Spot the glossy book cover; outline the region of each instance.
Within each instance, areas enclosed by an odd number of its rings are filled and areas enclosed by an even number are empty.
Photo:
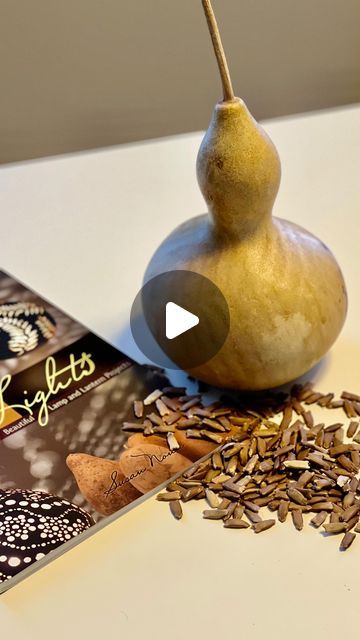
[[[137,364],[50,303],[4,272],[0,270],[0,593],[78,542],[147,494],[154,491],[187,467],[204,453],[203,449],[188,457],[167,444],[165,430],[158,426],[164,437],[152,436],[152,442],[144,446],[145,438],[142,429],[133,423],[150,411],[162,388],[169,384],[162,374]],[[143,403],[150,393],[150,401]]]

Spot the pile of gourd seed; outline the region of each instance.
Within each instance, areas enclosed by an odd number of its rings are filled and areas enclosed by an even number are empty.
[[[168,484],[166,492],[158,495],[156,499],[169,502],[172,514],[179,520],[182,516],[182,503],[195,499],[205,498],[209,507],[203,511],[203,518],[222,521],[226,529],[252,529],[256,534],[275,526],[276,518],[261,517],[265,507],[276,515],[279,522],[285,522],[289,516],[297,530],[302,530],[304,525],[303,514],[314,514],[310,522],[316,529],[322,526],[325,534],[341,534],[340,550],[346,550],[360,532],[360,481],[358,477],[360,466],[360,435],[358,418],[360,414],[360,395],[344,391],[337,400],[332,393],[324,394],[314,391],[311,384],[293,386],[289,394],[271,394],[241,395],[236,402],[225,399],[205,407],[199,394],[188,396],[182,388],[169,387],[153,391],[145,400],[134,402],[134,413],[139,422],[124,423],[124,429],[141,432],[145,435],[159,434],[166,438],[170,448],[177,449],[176,431],[185,430],[187,437],[211,441],[220,446],[206,459],[194,465],[175,480]],[[342,409],[347,423],[329,421],[316,424],[309,407],[315,404],[323,408],[327,419],[333,409]]]

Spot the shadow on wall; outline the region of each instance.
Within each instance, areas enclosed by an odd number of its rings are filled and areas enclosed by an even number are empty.
[[[220,97],[220,84],[200,0],[183,0],[177,3],[164,0],[103,0],[79,0],[75,2],[49,3],[45,0],[33,0],[20,6],[10,0],[2,0],[0,12],[0,58],[2,85],[2,98],[0,104],[0,163],[138,140],[206,128],[214,102]],[[301,3],[287,0],[228,1],[213,0],[229,61],[235,92],[244,99],[258,119],[360,101],[360,41],[358,34],[360,7],[358,0],[305,0]]]

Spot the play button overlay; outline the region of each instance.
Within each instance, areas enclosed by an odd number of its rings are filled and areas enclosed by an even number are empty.
[[[166,337],[170,340],[175,338],[196,326],[199,324],[199,317],[173,302],[168,302],[166,305]]]
[[[219,288],[209,279],[195,272],[183,270],[173,270],[155,276],[147,281],[137,295],[132,306],[130,322],[133,337],[139,349],[148,360],[163,368],[190,370],[210,360],[220,350],[228,335],[230,323],[230,315],[226,300]]]

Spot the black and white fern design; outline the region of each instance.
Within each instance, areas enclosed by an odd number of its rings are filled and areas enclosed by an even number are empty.
[[[19,357],[33,350],[54,336],[56,331],[56,325],[55,321],[45,308],[30,302],[9,302],[0,305],[0,359],[3,360],[15,357]]]

